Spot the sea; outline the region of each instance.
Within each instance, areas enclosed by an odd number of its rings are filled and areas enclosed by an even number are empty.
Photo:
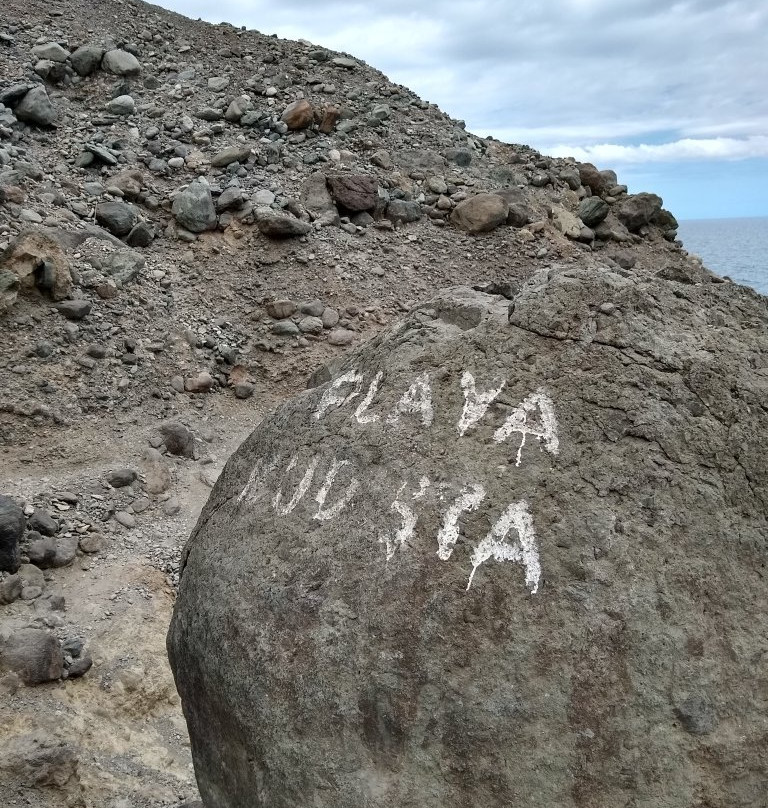
[[[684,248],[689,252],[700,256],[706,267],[721,276],[727,276],[738,283],[752,287],[762,294],[768,295],[768,217],[750,218],[687,220],[679,222],[678,239],[682,240]]]

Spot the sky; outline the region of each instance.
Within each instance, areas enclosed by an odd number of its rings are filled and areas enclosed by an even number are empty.
[[[233,24],[292,39],[301,39],[358,57],[466,124],[472,134],[530,146],[549,156],[573,157],[615,170],[631,192],[651,191],[663,197],[666,206],[680,219],[768,216],[768,0],[388,0],[382,3],[342,0],[161,0],[160,5],[190,17]]]

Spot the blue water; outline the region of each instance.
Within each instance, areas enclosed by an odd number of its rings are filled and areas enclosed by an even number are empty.
[[[739,283],[750,286],[763,294],[768,295],[768,217],[756,218],[745,218],[680,221],[678,235],[687,251],[701,257],[705,266],[717,274],[727,276]]]

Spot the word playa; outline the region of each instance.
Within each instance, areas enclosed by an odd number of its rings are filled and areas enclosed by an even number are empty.
[[[276,459],[256,464],[245,487],[238,496],[238,503],[254,499],[261,483],[282,466],[279,483],[270,504],[278,518],[294,512],[315,490],[310,519],[329,523],[354,504],[361,490],[365,472],[353,461],[332,456],[323,460],[319,454],[313,455],[302,469],[299,465],[299,455],[295,453],[285,465]],[[482,484],[470,482],[452,486],[433,483],[428,476],[421,476],[417,484],[401,480],[395,497],[386,510],[397,515],[401,524],[393,531],[382,531],[378,537],[387,562],[414,543],[419,518],[416,510],[431,492],[445,502],[445,491],[451,487],[458,490],[441,512],[441,524],[436,537],[438,560],[450,560],[459,537],[461,517],[487,504],[487,490]],[[423,427],[430,427],[435,419],[430,376],[425,371],[414,380],[388,413],[374,413],[372,407],[383,378],[381,371],[366,382],[365,375],[354,369],[336,378],[324,392],[312,416],[317,422],[333,410],[349,407],[351,417],[360,425],[380,424],[394,430],[405,416],[415,417]],[[470,559],[472,567],[466,589],[470,588],[479,566],[488,560],[516,562],[524,566],[526,584],[533,595],[539,590],[541,567],[532,516],[525,499],[507,505],[484,538],[475,546]],[[502,444],[516,434],[520,436],[515,466],[520,467],[526,437],[531,436],[538,440],[542,449],[555,456],[559,451],[558,431],[553,402],[540,390],[529,395],[507,415],[504,421],[493,433],[493,443]],[[489,389],[479,391],[472,373],[464,372],[460,380],[464,403],[456,428],[459,438],[473,429],[505,388],[506,382],[497,382]],[[288,490],[288,477],[294,478],[301,473],[298,483]],[[512,531],[516,534],[515,542],[507,539]]]

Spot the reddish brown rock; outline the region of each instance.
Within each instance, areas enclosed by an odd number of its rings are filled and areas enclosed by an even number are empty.
[[[281,116],[281,120],[292,130],[298,130],[307,128],[314,122],[314,111],[310,103],[305,99],[301,99],[290,103]]]
[[[378,182],[374,176],[361,174],[348,174],[329,177],[328,182],[334,201],[349,211],[355,212],[374,209],[376,205],[378,189]]]

